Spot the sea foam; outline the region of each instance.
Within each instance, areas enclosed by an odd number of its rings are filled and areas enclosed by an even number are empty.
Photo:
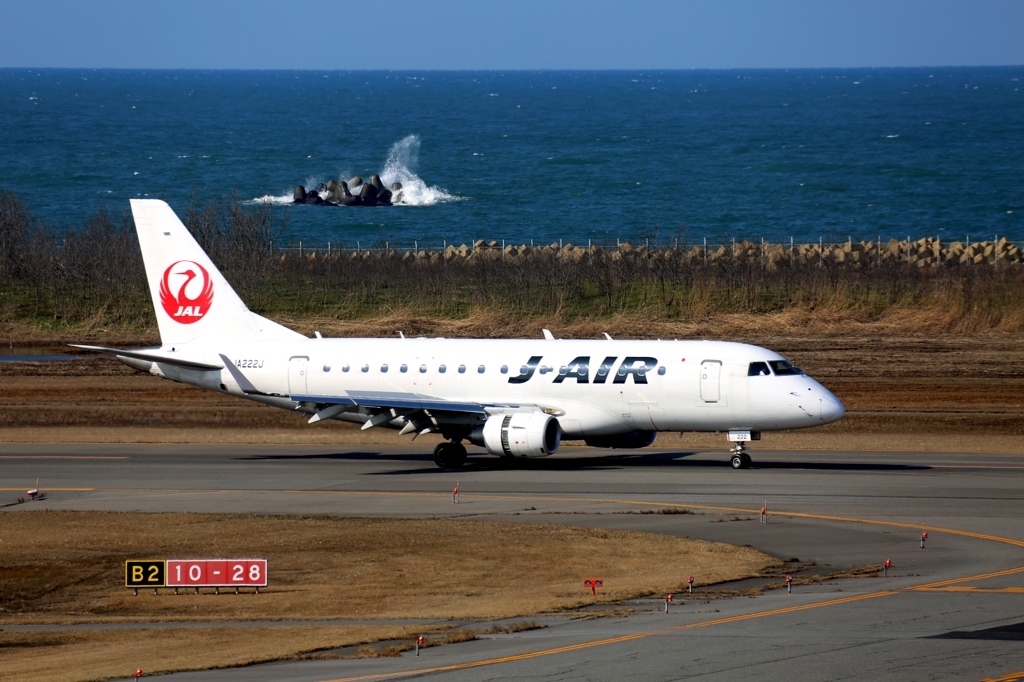
[[[459,198],[452,195],[445,189],[435,186],[429,186],[416,174],[415,169],[417,165],[421,141],[418,135],[409,135],[391,146],[387,162],[379,174],[385,187],[390,188],[393,182],[400,182],[402,186],[402,200],[397,204],[408,205],[427,206],[457,200]]]

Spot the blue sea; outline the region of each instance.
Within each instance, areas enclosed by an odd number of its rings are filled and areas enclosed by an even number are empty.
[[[245,202],[271,201],[285,225],[283,241],[343,245],[468,243],[477,239],[523,243],[703,240],[829,241],[937,236],[947,240],[1007,237],[1024,243],[1024,67],[966,68],[599,72],[459,72],[0,70],[0,188],[16,192],[37,219],[73,230],[99,207],[120,214],[134,197],[162,197],[181,212],[193,196],[201,203],[237,196]],[[291,205],[293,188],[375,174],[405,184],[405,205],[372,208]]]

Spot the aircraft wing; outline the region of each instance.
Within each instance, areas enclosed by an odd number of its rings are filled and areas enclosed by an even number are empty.
[[[292,394],[287,397],[292,401],[309,403],[321,406],[321,414],[337,414],[343,411],[345,407],[361,407],[373,410],[391,410],[408,413],[419,411],[487,415],[487,407],[499,407],[517,409],[540,409],[530,405],[501,405],[490,403],[455,401],[416,393],[395,391],[354,391],[347,391],[340,395]],[[243,392],[249,395],[267,395],[256,388],[234,364],[222,353],[220,358]],[[320,416],[316,421],[326,417]]]
[[[544,409],[534,404],[509,404],[460,401],[413,393],[384,391],[348,391],[342,396],[295,394],[288,396],[293,401],[315,405],[317,412],[309,419],[311,423],[333,418],[353,408],[361,408],[371,416],[363,425],[363,429],[381,425],[399,418],[405,418],[405,424],[400,431],[400,435],[416,431],[423,433],[435,431],[441,423],[478,423],[484,421],[494,412],[532,412]]]
[[[483,403],[453,401],[415,393],[382,391],[348,391],[343,395],[332,396],[326,395],[289,395],[290,399],[297,402],[306,402],[327,405],[342,405],[384,409],[393,408],[397,410],[430,410],[479,414],[487,414],[486,407]]]

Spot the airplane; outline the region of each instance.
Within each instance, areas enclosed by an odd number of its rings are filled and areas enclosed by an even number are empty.
[[[547,329],[541,339],[348,338],[307,337],[250,311],[165,201],[133,198],[131,205],[161,339],[160,347],[125,349],[72,344],[85,350],[112,355],[128,365],[157,376],[300,413],[312,424],[331,419],[398,430],[400,435],[437,433],[447,440],[434,449],[434,462],[441,468],[461,468],[468,458],[464,440],[508,461],[555,454],[562,440],[580,440],[597,448],[638,448],[650,445],[658,432],[714,432],[728,435],[731,467],[744,470],[752,464],[746,446],[763,432],[814,427],[842,418],[846,408],[831,392],[774,351],[745,343],[699,340],[599,340],[555,339]]]

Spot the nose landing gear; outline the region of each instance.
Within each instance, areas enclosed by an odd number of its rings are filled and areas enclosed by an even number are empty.
[[[760,440],[761,435],[759,431],[741,430],[730,430],[727,434],[728,440],[734,444],[730,451],[732,454],[730,460],[731,466],[735,469],[745,469],[750,467],[752,461],[750,456],[746,452],[746,446],[748,441]]]
[[[734,447],[730,451],[732,454],[730,461],[732,468],[737,469],[746,469],[751,465],[752,459],[746,451],[745,443],[741,441],[736,443]]]

